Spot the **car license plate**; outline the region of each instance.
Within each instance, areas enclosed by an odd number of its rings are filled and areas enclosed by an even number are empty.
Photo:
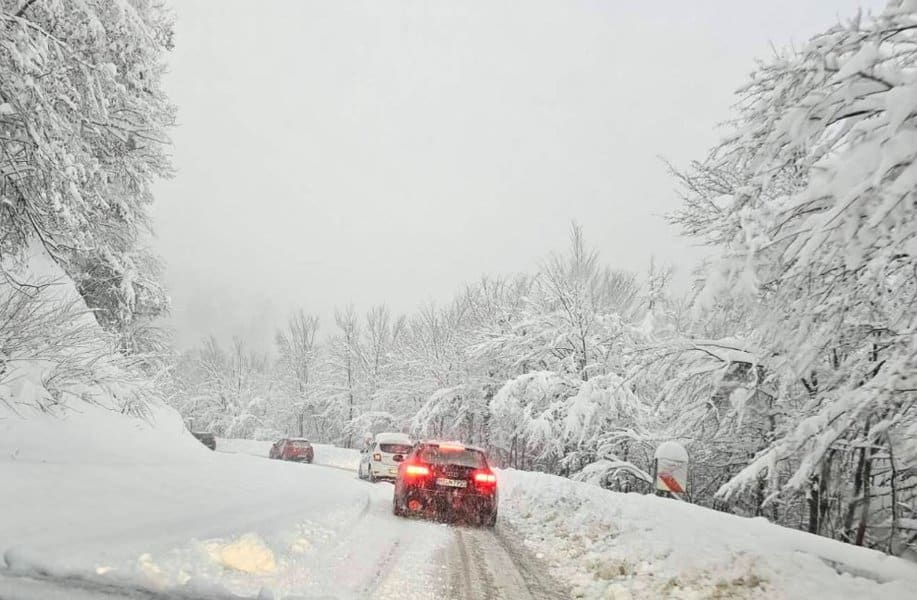
[[[438,478],[436,481],[437,485],[449,487],[462,488],[467,487],[467,481],[444,478]]]

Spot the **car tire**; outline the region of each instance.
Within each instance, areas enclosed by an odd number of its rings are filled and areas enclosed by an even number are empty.
[[[376,483],[378,480],[373,473],[371,467],[368,467],[368,476],[367,478],[370,483]]]
[[[404,511],[399,505],[397,501],[398,500],[393,500],[393,513],[395,516],[402,517],[405,515]]]
[[[497,512],[495,511],[485,520],[484,525],[487,528],[493,529],[495,527],[497,519]]]

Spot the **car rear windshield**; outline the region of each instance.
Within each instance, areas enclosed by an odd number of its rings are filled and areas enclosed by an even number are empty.
[[[413,446],[406,444],[389,444],[383,443],[379,445],[380,451],[384,453],[395,454],[407,454],[411,452]]]
[[[295,440],[290,442],[291,445],[296,448],[306,448],[310,447],[310,442],[301,440]]]
[[[486,468],[486,462],[483,453],[479,451],[465,448],[458,449],[448,448],[441,448],[437,446],[428,446],[421,449],[419,456],[420,460],[429,464],[441,464],[456,465],[474,468]]]

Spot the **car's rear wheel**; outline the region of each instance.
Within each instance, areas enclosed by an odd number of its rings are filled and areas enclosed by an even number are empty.
[[[405,515],[404,510],[400,507],[398,502],[397,500],[393,500],[393,515],[401,517]]]
[[[494,528],[496,524],[497,518],[497,512],[495,511],[489,515],[484,521],[483,526],[490,528]]]

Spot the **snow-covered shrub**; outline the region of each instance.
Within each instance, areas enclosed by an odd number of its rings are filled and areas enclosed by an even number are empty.
[[[159,397],[152,382],[137,366],[136,360],[118,352],[116,337],[102,330],[66,276],[50,261],[43,258],[41,247],[33,246],[34,257],[18,268],[7,267],[8,280],[0,281],[0,399],[12,411],[27,407],[57,414],[65,414],[70,401],[75,399],[97,404],[116,411],[138,415],[146,415],[146,401]]]

